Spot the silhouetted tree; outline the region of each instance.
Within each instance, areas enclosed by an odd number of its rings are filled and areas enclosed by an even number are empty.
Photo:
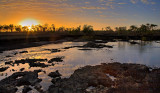
[[[129,29],[131,31],[137,31],[138,27],[134,25],[131,25]]]
[[[12,32],[13,32],[14,26],[15,25],[11,24],[10,23],[9,28],[11,31]]]
[[[61,32],[65,31],[65,27],[60,27],[59,26],[58,31]]]
[[[89,25],[84,25],[83,28],[83,32],[85,33],[89,33],[93,32],[93,26]]]
[[[158,26],[158,25],[155,24],[151,24],[150,27],[153,32],[154,28]]]
[[[142,24],[139,29],[141,32],[145,32],[148,31],[148,26],[147,26],[143,24]]]
[[[55,25],[53,23],[51,26],[53,30],[54,32],[55,30]]]
[[[8,31],[9,27],[8,25],[5,25],[3,26],[4,30]]]
[[[127,27],[116,27],[116,29],[115,27],[116,31],[127,31]]]
[[[27,26],[23,26],[22,29],[24,31],[28,31],[29,30]]]
[[[43,26],[39,24],[38,26],[40,29],[40,31],[43,31]]]
[[[19,25],[20,26],[16,26],[15,29],[17,32],[21,32],[21,26]]]
[[[2,31],[3,27],[4,26],[0,25],[0,33]]]
[[[81,26],[78,26],[75,30],[75,32],[80,32],[81,30]]]
[[[113,31],[110,26],[109,26],[105,28],[107,32],[108,31]]]

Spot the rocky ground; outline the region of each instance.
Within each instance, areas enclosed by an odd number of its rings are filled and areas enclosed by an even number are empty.
[[[144,65],[137,64],[133,64],[123,63],[125,64],[117,63],[109,63],[107,64],[103,63],[103,64],[95,66],[86,66],[78,69],[68,78],[61,78],[62,75],[57,71],[49,73],[48,76],[52,77],[52,84],[47,91],[43,91],[40,84],[38,83],[42,81],[42,79],[38,78],[38,73],[43,71],[42,70],[38,70],[31,72],[17,72],[6,78],[0,81],[0,93],[16,93],[18,85],[19,86],[24,86],[23,91],[23,93],[26,93],[31,90],[30,86],[34,87],[35,89],[41,93],[159,93],[160,91],[160,69],[158,68],[153,69]]]
[[[103,64],[95,66],[86,66],[82,68],[76,70],[69,78],[61,79],[56,82],[53,82],[53,85],[49,87],[49,88],[48,92],[51,93],[159,93],[160,91],[160,69],[153,69],[148,67],[144,65],[134,64],[130,64],[124,63],[126,64],[116,63],[111,63],[107,64]]]

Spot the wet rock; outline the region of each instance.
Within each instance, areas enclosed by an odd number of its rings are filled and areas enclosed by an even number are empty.
[[[6,71],[9,67],[1,67],[0,70],[0,72],[2,72]]]
[[[29,62],[30,67],[40,67],[44,68],[50,66],[45,64],[45,63],[36,62],[35,64],[35,62],[31,62],[30,64]]]
[[[28,51],[20,51],[22,52],[18,52],[22,54],[23,53],[28,53]]]
[[[88,51],[86,50],[91,50],[93,49],[89,49],[83,48],[84,49],[79,49],[77,50],[81,50]]]
[[[130,44],[140,44],[138,42],[132,41],[131,40]]]
[[[31,63],[39,61],[39,62],[43,61],[47,61],[47,59],[23,59],[19,60],[15,60],[15,62],[13,63],[17,64],[22,63],[23,64],[27,63]]]
[[[53,79],[52,82],[54,85],[50,86],[48,90],[49,93],[56,93],[57,91],[61,93],[61,92],[64,93],[158,93],[160,90],[160,69],[154,69],[151,71],[148,69],[151,68],[144,65],[138,64],[130,64],[126,63],[122,64],[117,62],[115,63],[110,63],[106,64],[104,63],[100,65],[94,66],[86,66],[76,70],[74,72],[69,78],[60,79],[56,81],[57,80]],[[88,88],[91,86],[95,88],[91,89],[88,92]],[[53,75],[54,79],[56,77],[54,77],[55,72]]]
[[[12,69],[13,72],[16,70]]]
[[[9,55],[8,55],[5,57],[14,57]]]
[[[17,55],[18,53],[19,52],[14,52],[13,55]]]
[[[10,76],[0,81],[0,91],[3,91],[1,92],[0,93],[15,93],[17,90],[17,88],[15,87],[19,86],[28,85],[32,85],[32,86],[36,84],[37,83],[41,82],[42,80],[38,78],[38,73],[35,71],[31,72],[18,72],[14,73]],[[1,90],[2,89],[4,90]],[[6,92],[7,91],[9,92]]]
[[[51,77],[54,78],[62,76],[61,75],[58,71],[57,69],[55,72],[52,72],[47,75]]]
[[[57,49],[44,49],[50,51],[52,52],[50,53],[61,52],[61,50]]]
[[[88,42],[87,44],[83,45],[83,47],[96,48],[105,48],[103,47],[113,48],[113,46],[106,45],[102,44],[97,44],[93,42]]]
[[[25,69],[26,68],[21,68],[20,71],[24,71]]]
[[[18,64],[17,65],[21,63],[22,64],[28,63],[30,66],[31,67],[44,67],[42,68],[47,67],[50,66],[45,64],[46,63],[39,63],[43,61],[47,61],[47,59],[22,59],[20,60],[15,60],[14,64]]]
[[[0,93],[16,93],[16,91],[19,90],[15,87],[10,86],[4,87],[6,86],[0,86]]]
[[[23,91],[22,89],[22,93],[27,93],[33,89],[28,86],[24,86]]]
[[[156,41],[156,43],[160,43],[160,41]]]
[[[59,62],[63,62],[63,60],[61,60],[65,57],[55,57],[57,58],[53,58],[48,61],[48,63]]]
[[[44,91],[41,89],[43,87],[38,83],[34,85],[36,86],[34,88],[41,93],[42,92]]]
[[[12,65],[13,63],[13,61],[8,61],[10,62],[5,62],[5,65]]]
[[[69,47],[65,47],[62,49],[66,49],[75,48],[73,46]]]

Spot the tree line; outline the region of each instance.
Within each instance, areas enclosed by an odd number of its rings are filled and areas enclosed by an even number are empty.
[[[83,31],[85,33],[89,33],[94,31],[93,26],[89,25],[79,26],[75,28],[74,27],[72,28],[66,28],[62,26],[63,27],[56,28],[54,24],[50,25],[46,24],[42,25],[37,25],[27,26],[15,25],[11,24],[9,25],[0,25],[0,32],[24,32],[33,31],[42,32],[53,31],[53,32],[57,31],[64,32],[64,31],[77,32]],[[134,31],[137,32],[141,32],[156,31],[158,30],[159,32],[160,29],[157,29],[158,25],[154,24],[152,24],[146,23],[148,24],[143,24],[138,27],[139,26],[133,25],[131,25],[127,30],[127,27],[123,26],[125,27],[115,27],[115,29],[113,29],[109,26],[106,26],[104,29],[103,27],[101,31],[110,31],[110,32],[112,31],[121,33]]]

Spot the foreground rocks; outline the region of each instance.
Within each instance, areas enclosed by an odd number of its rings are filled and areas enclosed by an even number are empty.
[[[61,78],[62,75],[57,71],[49,73],[48,76],[53,79],[51,80],[52,84],[48,89],[48,90],[44,91],[40,83],[43,80],[37,77],[39,72],[44,72],[41,70],[29,71],[21,72],[17,72],[6,78],[0,81],[0,93],[16,93],[18,89],[17,87],[23,86],[22,93],[26,93],[30,91],[34,88],[35,89],[40,93],[159,93],[160,89],[160,69],[158,68],[153,69],[144,65],[123,63],[124,64],[118,63],[109,63],[107,64],[103,63],[103,64],[95,66],[86,66],[76,70],[74,72],[69,78]],[[21,69],[24,70],[24,68]],[[13,62],[8,62],[11,63]]]
[[[63,60],[61,60],[65,57],[63,56],[64,57],[59,57],[53,58],[48,61],[48,63],[59,62],[63,62]]]
[[[17,87],[18,86],[24,86],[24,90],[23,88],[24,93],[25,93],[31,90],[28,86],[27,88],[26,85],[29,85],[34,86],[38,83],[42,81],[43,80],[38,78],[38,73],[42,71],[40,70],[35,70],[37,71],[29,72],[19,72],[15,73],[8,77],[0,81],[0,93],[14,93],[18,90]]]
[[[1,67],[0,70],[0,72],[2,72],[6,71],[9,67]]]
[[[160,69],[155,69],[149,70],[152,69],[148,67],[144,65],[135,64],[131,64],[123,63],[125,64],[115,63],[111,63],[107,64],[103,64],[95,66],[86,66],[82,68],[78,69],[68,78],[61,79],[56,81],[57,82],[51,82],[54,84],[50,86],[48,90],[49,93],[159,93],[160,89]]]

